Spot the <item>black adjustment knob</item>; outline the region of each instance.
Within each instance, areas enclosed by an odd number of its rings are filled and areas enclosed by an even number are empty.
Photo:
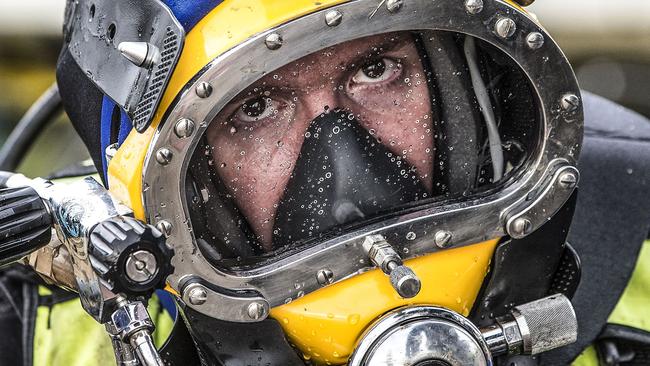
[[[51,236],[51,230],[52,218],[44,202],[33,188],[28,187],[0,189],[0,266],[11,263],[49,243]]]
[[[95,270],[113,292],[123,294],[128,297],[148,294],[155,289],[164,286],[165,279],[173,271],[170,262],[173,251],[166,246],[164,235],[153,226],[144,224],[134,218],[118,216],[102,222],[93,228],[89,240],[89,250],[91,262]]]

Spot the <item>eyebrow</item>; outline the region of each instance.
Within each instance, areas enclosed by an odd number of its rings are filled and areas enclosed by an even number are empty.
[[[276,81],[272,77],[273,73],[277,72],[285,67],[292,66],[300,67],[299,62],[305,58],[318,54],[321,54],[348,42],[354,42],[365,37],[361,37],[356,39],[318,50],[286,64],[283,66],[267,73],[247,87],[228,103],[228,105],[235,102],[240,102],[247,99],[247,97],[263,95],[264,91],[274,88],[281,90],[286,89],[286,85],[283,85],[281,80]],[[393,38],[391,39],[385,39],[380,43],[366,45],[362,45],[362,50],[351,55],[350,59],[345,63],[354,65],[371,57],[392,52],[408,44],[409,40],[415,42],[412,34],[401,34],[393,36],[385,34],[385,38]],[[257,93],[252,92],[254,88],[259,88],[261,92]]]
[[[377,45],[369,45],[364,51],[359,53],[359,57],[365,54],[365,57],[372,56],[377,53],[385,53],[393,51],[405,45],[405,43],[409,41],[409,38],[403,37],[400,35],[398,39],[394,40],[386,40],[381,43]],[[377,51],[374,50],[376,47]]]
[[[390,38],[398,38],[393,40],[388,40],[384,39],[381,43],[376,44],[362,45],[363,46],[362,50],[357,52],[348,60],[348,64],[357,64],[358,62],[371,57],[391,52],[404,46],[410,39],[400,35]],[[312,53],[302,57],[307,57],[315,54],[318,52],[325,52],[330,49],[337,47],[345,43],[355,41],[365,37],[362,37],[335,45]],[[293,61],[298,62],[303,58]]]

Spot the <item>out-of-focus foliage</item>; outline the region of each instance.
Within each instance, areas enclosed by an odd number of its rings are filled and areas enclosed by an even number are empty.
[[[4,141],[20,118],[30,106],[55,80],[54,69],[60,46],[60,37],[30,37],[22,35],[0,35],[0,87],[2,98],[0,98],[0,142]],[[66,117],[64,114],[45,129],[40,137],[33,143],[32,148],[20,166],[18,170],[29,176],[46,176],[53,172],[60,170],[74,163],[88,159],[88,153]]]

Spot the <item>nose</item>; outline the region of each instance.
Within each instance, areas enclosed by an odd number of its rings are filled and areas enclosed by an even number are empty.
[[[317,117],[324,112],[342,107],[339,94],[335,90],[335,86],[326,84],[326,85],[317,89],[307,90],[300,98],[297,106],[301,111],[300,113],[302,118],[309,122]]]

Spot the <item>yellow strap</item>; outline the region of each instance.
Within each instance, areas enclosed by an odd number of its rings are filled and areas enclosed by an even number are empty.
[[[650,288],[650,240],[647,240],[642,247],[632,276],[618,303],[608,319],[609,323],[619,324],[650,331],[650,291],[647,290]],[[574,361],[573,366],[598,366],[597,354],[594,348],[590,346]]]

